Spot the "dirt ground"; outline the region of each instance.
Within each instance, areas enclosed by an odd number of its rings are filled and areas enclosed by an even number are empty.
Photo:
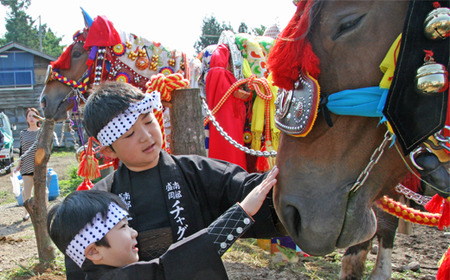
[[[413,276],[406,278],[392,278],[396,279],[434,279],[437,271],[437,263],[450,244],[450,232],[442,232],[435,228],[417,225],[413,225],[412,235],[397,234],[392,260],[394,271],[407,270],[407,266],[416,263],[420,268],[419,276]],[[17,206],[17,202],[5,203],[3,195],[0,200],[0,280],[5,278],[1,276],[5,271],[28,263],[30,259],[37,256],[36,242],[33,227],[31,221],[22,221],[24,211],[22,207]],[[237,261],[232,254],[226,253],[224,260],[230,279],[322,279],[308,276],[286,266],[282,268],[275,266],[262,267],[261,265]],[[71,155],[66,157],[52,157],[47,167],[53,167],[58,174],[59,180],[66,180],[64,172],[67,167],[76,164],[75,156]],[[0,193],[9,192],[12,196],[12,186],[8,175],[0,174]],[[20,279],[65,279],[64,276],[53,275],[54,276],[29,277]],[[301,265],[314,267],[313,258],[300,258]],[[50,206],[60,201],[61,197],[49,202]],[[375,260],[376,254],[369,254],[369,260]],[[336,261],[331,257],[325,259],[331,262]],[[335,269],[335,275],[337,280],[339,271]]]

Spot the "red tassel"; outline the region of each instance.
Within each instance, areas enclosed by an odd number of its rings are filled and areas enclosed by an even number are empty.
[[[444,255],[442,259],[442,262],[439,267],[436,277],[437,280],[446,280],[450,279],[450,246],[447,251]]]
[[[288,90],[292,89],[294,82],[298,78],[300,69],[304,72],[306,72],[316,79],[320,72],[319,63],[319,59],[315,54],[307,37],[308,31],[309,33],[311,8],[314,1],[311,0],[299,1],[296,13],[285,28],[278,37],[273,48],[271,49],[268,60],[269,70],[271,71],[275,85]]]
[[[89,190],[95,185],[88,179],[84,179],[82,183],[77,187],[76,191],[82,191]]]
[[[443,205],[442,204],[441,218],[440,218],[438,227],[441,231],[445,227],[446,227],[450,226],[450,198],[446,198],[448,199],[445,199]]]
[[[428,212],[433,213],[440,213],[443,200],[443,198],[437,194],[432,197],[432,198],[425,206],[425,208]]]
[[[256,170],[259,172],[265,172],[269,170],[270,168],[269,162],[267,158],[263,156],[261,156],[257,158],[256,165]],[[263,152],[266,151],[266,148],[265,143],[261,151]]]
[[[437,194],[433,196],[433,197],[425,206],[426,210],[432,213],[440,213],[441,215],[440,219],[439,220],[438,228],[442,231],[444,227],[446,227],[450,226],[450,197],[445,199],[440,196]]]

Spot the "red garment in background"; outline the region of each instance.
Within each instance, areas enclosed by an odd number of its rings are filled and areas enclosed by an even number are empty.
[[[207,75],[205,88],[208,106],[210,110],[214,109],[231,85],[237,81],[233,74],[227,68],[230,56],[230,52],[225,44],[220,44],[213,53],[210,62],[210,69]],[[215,115],[217,121],[227,134],[239,144],[243,145],[243,135],[246,110],[244,102],[231,94]],[[238,165],[247,170],[245,153],[232,145],[220,134],[212,123],[210,123],[209,148],[209,157],[224,160]]]

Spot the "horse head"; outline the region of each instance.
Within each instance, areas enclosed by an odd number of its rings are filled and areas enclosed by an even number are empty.
[[[371,207],[375,201],[388,192],[405,176],[408,170],[396,145],[386,144],[389,140],[386,126],[380,124],[380,118],[331,113],[326,106],[318,106],[319,110],[313,126],[301,138],[282,133],[276,162],[280,169],[277,186],[274,191],[274,202],[278,215],[293,239],[304,251],[314,255],[328,254],[336,248],[345,248],[371,238],[376,230],[376,218]],[[280,36],[279,54],[289,48],[288,43],[292,42],[292,49],[302,43],[305,55],[290,65],[275,66],[279,63],[289,63],[293,57],[278,55],[274,47],[269,58],[269,65],[278,86],[289,90],[294,87],[293,95],[305,83],[308,89],[320,89],[321,100],[315,102],[323,104],[332,99],[334,94],[345,90],[360,89],[378,86],[383,77],[380,64],[402,31],[409,1],[310,1],[300,1],[297,13]],[[305,75],[294,85],[298,75],[294,68],[308,71],[312,76]],[[278,112],[277,115],[292,119],[295,112]],[[293,53],[300,53],[299,49],[293,49]],[[285,99],[295,98],[286,94]],[[363,185],[354,184],[361,180]],[[304,112],[313,108],[303,108]]]
[[[66,118],[66,111],[78,106],[84,102],[86,97],[86,90],[91,86],[107,80],[122,81],[133,85],[145,92],[147,83],[154,76],[158,74],[178,76],[181,74],[185,79],[190,77],[190,69],[186,54],[167,47],[158,42],[151,41],[131,33],[118,32],[110,21],[104,16],[98,16],[93,20],[83,11],[86,27],[74,34],[74,42],[66,48],[62,55],[50,65],[46,85],[41,95],[41,102],[46,118],[58,121]]]
[[[44,112],[44,116],[48,119],[53,119],[57,121],[63,120],[67,118],[67,111],[82,102],[85,96],[88,83],[88,66],[86,63],[89,53],[84,47],[84,40],[87,34],[87,28],[82,32],[77,32],[74,37],[74,42],[66,48],[62,55],[54,62],[49,65],[47,73],[46,84],[41,94],[41,105]]]

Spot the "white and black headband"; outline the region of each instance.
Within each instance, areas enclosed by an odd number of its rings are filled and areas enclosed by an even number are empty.
[[[97,140],[99,141],[102,146],[109,146],[130,129],[134,124],[138,118],[140,114],[148,113],[153,111],[155,109],[159,111],[163,108],[160,99],[160,94],[157,90],[150,93],[146,93],[144,99],[140,100],[139,102],[133,103],[122,113],[115,117],[104,127],[100,131],[97,136]]]
[[[89,223],[83,228],[80,231],[71,241],[66,249],[66,255],[70,257],[80,268],[86,259],[85,254],[85,249],[91,244],[96,242],[100,240],[117,224],[125,217],[129,214],[127,211],[123,209],[115,203],[111,202],[108,208],[106,219],[103,218],[101,212],[97,213],[93,219],[91,223]]]

